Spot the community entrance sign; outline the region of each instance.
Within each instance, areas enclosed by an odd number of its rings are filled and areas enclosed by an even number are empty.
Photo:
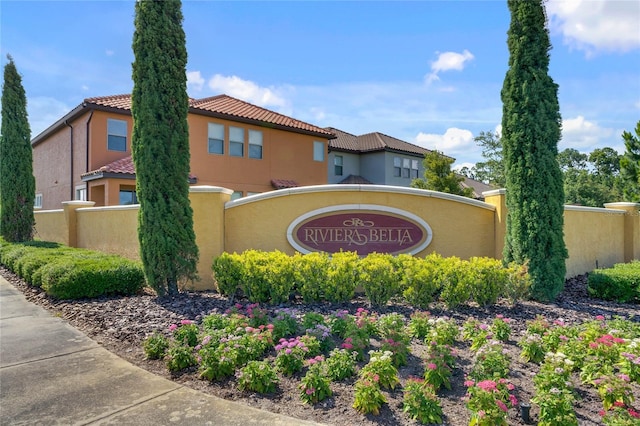
[[[317,251],[332,253],[342,251],[355,251],[362,256],[374,252],[396,254],[404,253],[415,254],[427,247],[432,240],[432,231],[429,225],[421,218],[411,213],[398,209],[379,205],[357,204],[347,204],[328,207],[311,211],[296,218],[288,227],[287,238],[290,244],[299,252],[306,253]]]

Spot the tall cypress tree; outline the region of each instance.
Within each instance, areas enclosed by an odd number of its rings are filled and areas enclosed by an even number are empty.
[[[147,281],[160,295],[178,293],[178,283],[196,278],[196,266],[198,254],[193,227],[193,214],[188,196],[189,192],[188,178],[190,161],[187,117],[188,113],[188,96],[186,90],[186,68],[187,58],[185,34],[182,25],[183,18],[180,0],[137,1],[135,5],[135,30],[133,40],[134,61],[133,66],[134,89],[132,95],[132,110],[133,122],[132,149],[136,175],[137,196],[140,204],[138,231],[141,257]]]
[[[506,176],[507,232],[504,251],[504,259],[522,264],[528,263],[529,271],[533,281],[531,292],[533,298],[543,301],[552,301],[563,288],[566,270],[565,261],[567,254],[563,236],[564,195],[562,177],[556,158],[558,151],[557,145],[561,137],[561,119],[557,94],[559,88],[548,75],[550,43],[543,0],[507,0],[512,22],[508,31],[509,65],[501,94],[503,103],[502,138]]]
[[[35,192],[35,180],[33,175],[32,148],[30,141],[30,129],[26,107],[26,97],[22,82],[12,58],[8,55],[8,61],[4,70],[4,81],[2,91],[2,119],[0,133],[0,233],[4,239],[11,242],[28,241],[32,240],[35,221],[33,211]]]

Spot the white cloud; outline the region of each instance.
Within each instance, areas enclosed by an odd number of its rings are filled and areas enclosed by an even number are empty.
[[[453,70],[460,71],[464,69],[466,63],[474,58],[473,54],[465,49],[462,53],[450,52],[438,53],[438,60],[431,62],[431,68],[432,72],[425,77],[428,84],[432,82],[439,79],[438,73]]]
[[[115,52],[112,50],[106,50],[105,54],[108,56],[113,56]]]
[[[473,135],[471,131],[453,127],[446,130],[446,131],[443,135],[437,134],[428,134],[421,132],[416,136],[415,141],[417,144],[428,149],[435,149],[441,151],[446,154],[451,151],[456,151],[461,148],[465,148],[474,143],[473,139]]]
[[[236,76],[224,76],[216,73],[209,81],[208,84],[209,88],[215,91],[219,91],[230,96],[239,98],[248,102],[265,107],[286,107],[288,103],[285,98],[278,93],[279,89],[272,87],[268,88],[262,87],[251,81],[242,79]]]
[[[563,120],[562,137],[559,146],[559,150],[563,150],[567,148],[572,148],[582,152],[590,152],[597,147],[607,146],[607,144],[602,142],[615,137],[615,130],[611,128],[607,128],[601,127],[595,122],[587,120],[582,115],[577,117]]]
[[[549,18],[551,32],[562,34],[565,43],[573,48],[585,51],[588,57],[599,51],[626,52],[640,47],[640,2],[633,0],[549,0],[546,4],[546,8]]]
[[[186,73],[187,79],[187,87],[199,92],[201,91],[204,85],[205,81],[201,75],[200,71],[189,71]]]

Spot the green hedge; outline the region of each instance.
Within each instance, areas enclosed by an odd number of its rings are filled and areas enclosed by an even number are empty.
[[[41,288],[48,294],[59,299],[69,299],[90,298],[105,295],[127,295],[134,294],[144,287],[144,277],[141,264],[118,256],[88,250],[72,248],[55,243],[38,241],[12,244],[1,240],[0,245],[0,262],[28,283]]]
[[[640,261],[632,261],[631,263],[621,264],[617,264],[612,268],[595,270],[589,274],[588,281],[588,291],[591,297],[615,301],[623,303],[640,303]]]
[[[353,252],[340,252],[330,256],[325,253],[296,254],[290,257],[280,251],[271,252],[250,250],[240,254],[224,253],[213,261],[213,276],[221,293],[232,298],[240,292],[253,302],[272,303],[277,304],[288,300],[297,294],[306,302],[342,302],[351,300],[354,296],[356,288],[361,288],[371,305],[382,306],[395,298],[402,298],[412,305],[425,308],[432,302],[443,302],[448,308],[467,303],[475,303],[482,306],[493,304],[500,298],[508,298],[513,302],[527,297],[530,280],[525,267],[511,265],[505,268],[500,260],[488,258],[473,258],[467,261],[454,257],[445,258],[437,254],[431,254],[423,258],[406,255],[396,256],[374,253],[362,258]]]

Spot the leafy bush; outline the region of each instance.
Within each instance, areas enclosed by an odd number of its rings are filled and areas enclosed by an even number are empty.
[[[237,375],[238,379],[238,387],[242,390],[247,390],[262,393],[270,393],[275,391],[278,382],[278,378],[275,370],[267,361],[254,361],[249,362]]]
[[[407,255],[399,255],[399,264],[403,271],[401,284],[403,289],[403,296],[409,303],[420,308],[426,308],[431,303],[436,300],[443,286],[440,265],[442,258],[437,254],[433,253],[422,259]]]
[[[144,285],[144,277],[142,269],[139,263],[118,257],[106,255],[102,257],[89,258],[69,257],[42,267],[42,288],[50,295],[59,299],[69,299],[90,298],[105,295],[128,295],[137,293]]]
[[[370,303],[375,306],[385,306],[390,299],[398,294],[399,286],[399,282],[395,268],[395,263],[392,256],[388,254],[371,253],[360,261],[359,265],[360,269],[360,282]]]
[[[143,341],[143,348],[145,355],[148,359],[163,359],[169,347],[169,340],[159,332],[155,332],[155,333],[148,337]]]
[[[215,281],[219,292],[224,295],[230,297],[234,297],[237,291],[241,287],[242,273],[243,268],[242,261],[242,256],[235,253],[231,254],[224,252],[221,255],[214,259],[212,268]]]
[[[354,296],[356,287],[359,280],[359,270],[357,266],[359,258],[356,252],[339,252],[332,254],[327,273],[328,277],[326,284],[325,294],[327,301],[334,302],[343,302],[351,300]]]
[[[616,264],[613,268],[596,270],[589,274],[588,281],[588,291],[591,297],[611,300],[622,303],[640,303],[640,261],[632,261],[631,263],[623,264]]]
[[[125,295],[136,294],[145,284],[142,268],[139,262],[135,262],[121,257],[83,249],[70,248],[56,243],[40,241],[13,244],[0,241],[0,262],[30,284],[43,288],[47,294],[59,299],[77,299],[119,294]]]
[[[326,300],[326,293],[330,260],[327,253],[315,252],[304,255],[298,253],[293,257],[293,261],[295,281],[295,287],[306,303]]]

